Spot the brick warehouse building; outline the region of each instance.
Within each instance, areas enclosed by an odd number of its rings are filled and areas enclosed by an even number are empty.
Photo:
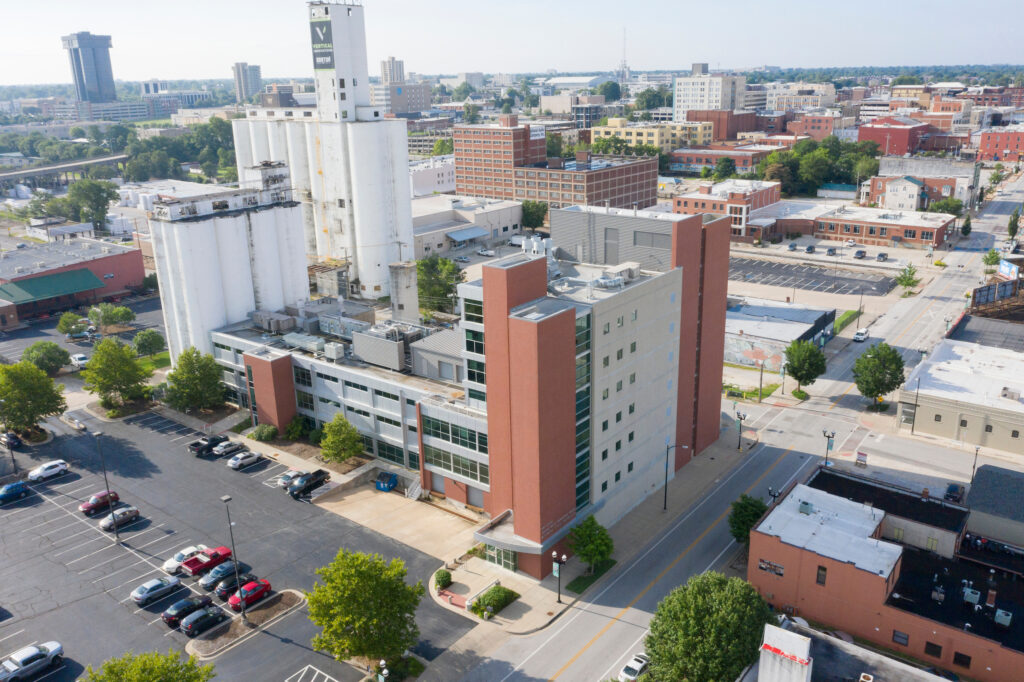
[[[781,182],[734,179],[715,184],[707,183],[700,185],[697,192],[674,197],[672,207],[673,213],[692,215],[703,213],[719,213],[729,215],[731,223],[731,233],[733,237],[745,237],[749,214],[753,211],[780,201],[781,197]]]
[[[993,128],[982,131],[980,135],[978,157],[979,159],[991,161],[1004,161],[1019,162],[1024,160],[1024,123],[1000,128]]]
[[[637,262],[595,266],[527,251],[484,264],[481,279],[459,285],[462,315],[454,330],[391,321],[374,326],[349,319],[330,302],[306,305],[303,328],[315,331],[283,336],[244,320],[211,333],[215,355],[230,387],[259,422],[285,426],[296,414],[319,426],[341,412],[363,435],[365,450],[416,488],[486,514],[491,520],[476,534],[490,561],[540,578],[551,572],[550,550],[565,551],[564,536],[590,513],[609,526],[663,483],[666,447],[673,446],[672,476],[718,437],[728,254],[728,221],[661,214],[670,221],[664,273],[646,270]],[[317,324],[308,321],[319,310]]]
[[[575,159],[552,158],[544,162],[513,169],[515,180],[513,198],[518,201],[529,200],[544,201],[553,209],[577,204],[645,208],[657,203],[658,156],[625,157],[603,156],[592,156],[590,152],[577,152]]]
[[[921,145],[922,140],[931,129],[929,124],[906,117],[888,116],[877,118],[868,123],[862,124],[858,129],[858,141],[873,141],[877,143],[883,156],[901,156],[915,153]]]
[[[713,126],[713,141],[736,140],[739,133],[757,130],[758,121],[756,112],[750,111],[736,111],[728,109],[717,110],[713,109],[705,110],[691,110],[685,111],[686,121],[695,122],[711,122]]]
[[[546,158],[546,142],[544,126],[519,125],[517,115],[499,115],[499,124],[455,125],[453,133],[456,174],[456,194],[489,198],[512,199],[514,195],[513,182],[513,171],[515,167],[543,163]]]

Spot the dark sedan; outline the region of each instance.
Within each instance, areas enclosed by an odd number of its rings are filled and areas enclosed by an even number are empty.
[[[181,624],[179,629],[189,637],[195,637],[205,632],[230,618],[229,614],[219,607],[215,606],[208,606],[192,613],[182,620]]]
[[[258,580],[257,576],[251,573],[240,573],[237,579],[235,573],[233,572],[218,583],[215,590],[216,596],[223,600],[227,600],[229,596],[235,592],[239,587]]]
[[[115,506],[119,501],[119,494],[113,491],[101,491],[90,496],[88,500],[79,505],[79,511],[87,515],[90,515]]]
[[[212,598],[208,595],[200,595],[182,599],[176,602],[163,612],[161,616],[162,620],[168,625],[176,629],[186,617],[199,610],[208,607],[212,605]]]
[[[200,586],[205,590],[210,591],[214,590],[217,584],[229,576],[233,576],[235,571],[235,561],[228,560],[218,565],[203,576],[199,581]],[[239,571],[247,571],[249,567],[239,564]]]
[[[292,483],[288,489],[288,493],[292,498],[297,499],[302,496],[307,495],[330,480],[330,475],[326,470],[320,469],[313,472],[301,476]]]
[[[0,435],[0,444],[9,449],[16,449],[22,445],[22,440],[15,432],[7,432]]]

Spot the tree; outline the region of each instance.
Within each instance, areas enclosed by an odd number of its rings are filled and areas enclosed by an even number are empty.
[[[98,329],[120,324],[127,324],[135,319],[135,314],[131,309],[125,306],[116,306],[107,302],[103,302],[89,309],[88,318]]]
[[[962,236],[969,236],[972,230],[971,221],[970,215],[967,215],[964,220],[963,224],[960,231],[961,231]]]
[[[342,548],[331,563],[317,570],[318,580],[311,591],[307,593],[309,619],[322,630],[311,641],[316,650],[325,651],[339,660],[361,656],[372,660],[397,658],[417,642],[420,633],[415,621],[415,611],[425,591],[421,581],[412,586],[405,583],[406,565],[399,559],[385,561],[380,555],[349,552]]]
[[[570,530],[568,538],[568,543],[570,550],[588,564],[588,573],[593,573],[596,565],[606,562],[610,558],[614,548],[613,540],[607,530],[598,522],[594,516],[590,515],[582,522]]]
[[[693,682],[735,680],[746,666],[756,660],[765,625],[773,618],[769,607],[750,584],[737,577],[727,578],[718,572],[707,572],[690,578],[685,585],[676,588],[662,600],[650,622],[650,631],[646,639],[646,651],[651,659],[651,678],[659,680],[675,680]]]
[[[530,229],[534,229],[542,226],[548,210],[548,204],[545,202],[539,202],[525,199],[522,203],[522,222],[523,226]]]
[[[987,266],[994,266],[998,264],[1001,259],[1001,255],[999,251],[993,248],[986,252],[983,258],[983,264]]]
[[[85,129],[80,126],[74,126],[69,129],[69,137],[73,139],[86,138],[86,133]]]
[[[68,194],[68,199],[80,206],[80,215],[82,220],[92,223],[95,229],[101,230],[105,228],[107,211],[111,202],[118,199],[117,186],[110,182],[100,180],[82,179],[71,185]]]
[[[752,497],[744,493],[737,500],[732,503],[730,515],[728,520],[730,531],[734,539],[741,544],[749,545],[749,535],[754,525],[764,514],[769,507],[759,498]]]
[[[453,154],[454,150],[454,145],[453,138],[442,138],[435,141],[432,151],[433,156]]]
[[[1018,206],[1017,208],[1015,208],[1008,221],[1008,235],[1010,239],[1015,238],[1018,232],[1019,226],[1020,210]]]
[[[904,381],[904,363],[902,357],[894,348],[883,342],[873,346],[859,356],[856,360],[852,371],[855,383],[860,393],[873,401],[899,387]]]
[[[824,352],[809,340],[795,340],[785,349],[786,361],[786,372],[798,382],[798,391],[804,385],[812,385],[818,377],[826,371],[826,360]]]
[[[144,288],[151,289],[155,291],[159,291],[159,285],[157,276],[158,275],[154,272],[143,278],[142,284]]]
[[[858,159],[854,166],[854,170],[858,184],[863,179],[874,177],[879,171],[879,161],[875,158],[865,156]]]
[[[213,665],[201,665],[195,657],[184,658],[177,652],[170,650],[165,655],[155,651],[138,654],[130,651],[119,657],[106,660],[98,670],[88,666],[82,679],[86,682],[135,682],[143,680],[150,682],[207,682],[215,677]]]
[[[963,201],[952,197],[948,197],[931,203],[929,210],[936,212],[944,213],[959,217],[963,211]]]
[[[478,123],[480,119],[479,112],[479,106],[467,103],[463,107],[463,122],[467,124],[474,124]]]
[[[421,306],[429,310],[449,311],[453,309],[456,286],[464,280],[465,275],[455,262],[449,259],[433,254],[427,258],[417,261],[417,281],[419,301]]]
[[[546,156],[549,158],[558,158],[562,156],[563,148],[563,140],[561,134],[547,133],[546,136]]]
[[[921,77],[913,75],[899,75],[891,81],[891,85],[906,85],[923,84]]]
[[[43,370],[25,359],[14,365],[0,366],[0,419],[7,428],[24,432],[35,428],[39,420],[45,417],[60,414],[67,408],[63,393],[63,385],[56,384]]]
[[[721,157],[716,163],[714,171],[714,181],[720,181],[724,180],[735,174],[736,170],[735,160],[727,157]]]
[[[621,99],[621,89],[619,83],[612,81],[607,81],[598,85],[596,94],[605,96],[606,102],[614,102]]]
[[[704,166],[701,170],[699,176],[704,179],[712,178],[714,171],[710,166]]]
[[[467,82],[463,81],[452,91],[452,97],[454,101],[462,101],[468,98],[471,93],[475,92],[475,88]]]
[[[512,103],[505,101],[501,108],[501,113],[506,114],[512,114]]]
[[[81,374],[84,380],[84,387],[87,391],[98,394],[103,402],[116,404],[135,399],[140,395],[143,387],[152,374],[151,370],[144,368],[139,361],[133,348],[113,338],[105,338],[95,345],[94,354]]]
[[[916,267],[912,264],[908,263],[902,271],[895,277],[895,282],[907,290],[914,288],[920,283],[920,279],[916,275]]]
[[[832,164],[825,149],[816,149],[812,152],[801,157],[799,164],[798,177],[809,193],[815,192],[827,179],[831,170]],[[806,140],[796,144],[798,148],[803,142],[810,142]]]
[[[164,338],[159,332],[154,329],[145,329],[138,332],[133,339],[133,345],[138,355],[151,356],[164,350],[166,343]]]
[[[221,382],[221,369],[212,355],[202,353],[193,346],[181,352],[178,357],[174,368],[167,376],[167,389],[165,399],[170,406],[180,411],[188,409],[210,409],[220,406],[224,399],[224,388]]]
[[[80,322],[80,316],[73,312],[69,311],[62,314],[59,320],[56,328],[59,333],[67,334],[67,335],[80,333],[85,330],[87,325]]]
[[[320,445],[322,458],[327,461],[342,462],[363,452],[364,444],[362,437],[355,428],[341,413],[337,413],[332,420],[323,426],[323,433]]]
[[[56,343],[47,341],[41,341],[28,346],[22,356],[22,360],[30,362],[50,376],[56,375],[59,370],[70,362],[69,352]]]

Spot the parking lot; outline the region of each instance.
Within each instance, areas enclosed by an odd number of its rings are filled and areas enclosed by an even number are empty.
[[[856,271],[833,267],[823,267],[798,263],[788,263],[754,259],[732,257],[730,261],[730,280],[812,291],[855,295],[862,293],[866,296],[885,296],[895,285],[895,279],[866,270]]]
[[[141,583],[162,575],[161,564],[183,547],[200,543],[210,546],[230,545],[223,495],[231,495],[230,509],[238,558],[259,577],[269,579],[274,589],[310,589],[316,568],[329,562],[340,547],[402,558],[407,562],[410,581],[426,578],[436,566],[436,560],[310,504],[297,503],[272,484],[286,467],[265,458],[237,471],[224,466],[228,457],[193,457],[184,450],[187,443],[202,434],[156,414],[135,415],[124,422],[102,423],[83,412],[72,413],[91,430],[103,430],[101,441],[111,488],[142,513],[138,520],[121,528],[121,544],[77,510],[78,504],[105,487],[94,437],[51,420],[51,428],[59,434],[50,444],[15,452],[22,472],[48,459],[64,458],[71,464],[71,473],[34,485],[29,497],[0,506],[5,541],[0,545],[0,655],[31,643],[55,639],[65,645],[65,665],[46,679],[75,679],[85,667],[128,651],[182,649],[187,638],[163,624],[159,613],[176,600],[204,590],[185,578],[177,591],[141,608],[132,603],[129,592]],[[227,679],[285,679],[310,663],[326,676],[338,680],[358,679],[353,670],[311,650],[309,643],[315,630],[302,608],[214,661],[219,675]],[[421,632],[417,653],[431,659],[467,631],[472,623],[423,599],[418,616]]]

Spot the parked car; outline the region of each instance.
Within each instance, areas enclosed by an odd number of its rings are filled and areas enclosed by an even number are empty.
[[[195,577],[212,569],[222,564],[231,557],[231,549],[225,546],[214,548],[208,548],[186,560],[181,565],[181,569],[186,575]]]
[[[132,601],[141,606],[143,606],[168,594],[177,589],[181,586],[180,580],[176,577],[172,576],[165,576],[152,579],[140,585],[131,592],[131,597]]]
[[[965,492],[965,486],[960,484],[950,483],[947,488],[943,499],[956,503],[961,503]]]
[[[805,253],[806,253],[810,254],[815,252],[815,248],[813,245],[809,245],[805,247]]]
[[[834,247],[828,247],[826,250],[826,255],[829,256],[836,256],[837,254],[837,249]]]
[[[330,474],[321,468],[315,471],[299,477],[288,487],[288,493],[295,499],[308,494],[330,480]]]
[[[99,526],[102,530],[109,531],[113,531],[115,527],[120,528],[133,522],[139,518],[140,514],[139,510],[133,506],[126,506],[115,510],[102,519]]]
[[[172,574],[176,573],[180,570],[183,563],[187,560],[197,555],[208,547],[206,545],[200,544],[199,545],[189,546],[184,548],[178,552],[172,557],[164,562],[162,569],[166,572]]]
[[[452,259],[458,263],[463,263],[463,264],[471,262],[470,258],[466,256],[456,256]]]
[[[246,450],[247,446],[243,443],[231,441],[225,441],[212,448],[211,453],[217,456],[222,456],[235,453],[241,451]]]
[[[848,239],[844,244],[848,247],[852,247],[857,245],[857,242],[853,239]]]
[[[199,456],[209,454],[215,447],[228,440],[228,437],[223,435],[211,435],[192,442],[187,445],[187,450],[194,455]]]
[[[0,679],[4,682],[16,680],[26,680],[49,668],[57,669],[63,660],[63,649],[61,643],[54,641],[50,641],[42,644],[28,646],[14,652],[0,662]]]
[[[633,682],[646,674],[649,666],[649,657],[644,653],[638,653],[623,667],[618,676],[618,682]]]
[[[277,485],[282,488],[288,488],[298,478],[309,473],[305,471],[292,469],[284,473],[278,478]]]
[[[192,613],[181,621],[180,630],[189,637],[194,637],[229,619],[229,615],[222,609],[216,606],[208,606]]]
[[[52,460],[41,465],[31,470],[27,476],[29,482],[37,482],[65,474],[69,471],[69,466],[65,460]]]
[[[798,251],[797,250],[799,245],[795,242],[791,242],[788,246],[788,250],[792,252]]]
[[[255,574],[247,572],[243,573],[240,572],[237,578],[234,572],[225,577],[216,586],[214,592],[221,600],[227,600],[232,594],[238,590],[239,586],[244,586],[259,579]]]
[[[119,494],[113,491],[101,491],[91,495],[87,500],[79,505],[79,511],[87,515],[93,514],[105,509],[109,509],[116,505],[119,501]]]
[[[195,612],[201,609],[211,606],[213,602],[212,598],[208,595],[198,595],[185,598],[178,601],[173,604],[161,614],[162,620],[168,625],[172,627],[177,628],[186,617]]]
[[[9,449],[16,449],[22,445],[22,440],[15,432],[7,432],[0,435],[0,443]]]
[[[227,467],[238,470],[256,462],[260,460],[261,454],[247,450],[243,450],[234,455],[227,463]]]
[[[89,359],[87,355],[83,354],[75,354],[70,357],[70,362],[73,367],[79,370],[86,368]]]
[[[495,257],[495,251],[490,249],[482,248],[475,251],[478,255],[486,257]]]
[[[879,262],[884,262],[888,260],[888,254],[884,252],[880,252],[882,253],[877,254],[875,260]]]
[[[866,250],[859,250],[855,251],[854,256],[855,259],[863,259],[867,256]]]
[[[267,579],[257,580],[246,584],[239,590],[229,598],[228,603],[231,608],[236,611],[240,611],[243,600],[247,607],[269,595],[271,591],[271,585]]]
[[[17,499],[25,498],[31,491],[25,482],[21,481],[16,481],[0,487],[0,505]]]
[[[235,561],[225,561],[208,572],[200,579],[199,583],[202,588],[208,591],[213,591],[218,583],[230,575],[233,575],[235,571]],[[238,568],[240,573],[249,568],[240,564]]]
[[[869,337],[869,330],[866,328],[861,328],[856,331],[853,336],[853,341],[857,342],[861,342],[866,341]]]

